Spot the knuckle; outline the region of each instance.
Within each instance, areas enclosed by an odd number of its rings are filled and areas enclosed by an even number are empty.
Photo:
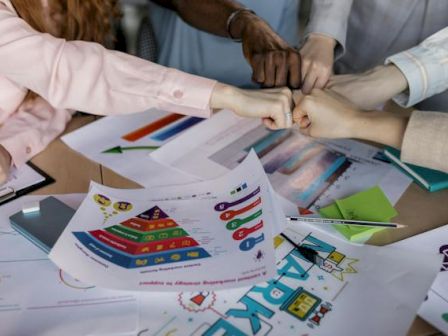
[[[292,93],[291,90],[286,87],[284,87],[283,89],[282,87],[281,94],[285,95],[288,99],[292,97]]]

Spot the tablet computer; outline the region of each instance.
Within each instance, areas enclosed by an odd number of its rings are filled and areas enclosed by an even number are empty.
[[[49,253],[75,213],[75,210],[54,197],[48,197],[40,202],[40,210],[35,212],[28,213],[18,212],[10,217],[11,226],[34,244],[47,253]]]

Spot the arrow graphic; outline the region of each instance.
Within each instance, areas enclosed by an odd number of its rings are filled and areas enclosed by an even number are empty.
[[[125,147],[117,146],[103,151],[102,153],[113,154],[121,154],[126,151],[137,150],[155,150],[159,148],[159,146],[137,146]]]

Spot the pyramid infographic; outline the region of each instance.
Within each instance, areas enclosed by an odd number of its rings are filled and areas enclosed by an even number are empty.
[[[87,232],[73,232],[74,235],[85,247],[98,256],[108,261],[125,268],[133,268],[144,267],[211,257],[210,254],[204,249],[200,247],[198,242],[193,238],[162,210],[157,206],[154,207],[136,216],[126,220],[118,225],[108,227],[103,230],[95,230]]]

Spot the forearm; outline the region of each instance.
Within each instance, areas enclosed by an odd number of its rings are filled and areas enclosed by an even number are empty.
[[[347,24],[353,1],[354,0],[314,0],[312,3],[312,8],[309,22],[304,36],[307,37],[312,33],[320,33],[333,38],[334,40],[338,42],[338,47],[336,50],[336,59],[344,53],[347,31]]]
[[[395,65],[389,65],[385,66],[379,66],[369,70],[361,74],[349,75],[341,75],[333,76],[328,83],[327,87],[346,98],[359,107],[365,110],[372,110],[383,104],[399,94],[406,91],[408,87],[408,83],[403,73]]]
[[[0,144],[10,155],[12,159],[12,163],[17,167],[21,166],[27,161],[44,149],[47,145],[61,134],[64,130],[67,124],[71,119],[72,111],[63,109],[55,109],[41,97],[38,97],[33,100],[23,103],[13,115],[6,120],[0,129]]]
[[[381,111],[373,111],[359,114],[356,118],[354,118],[349,128],[350,132],[349,136],[352,138],[367,140],[397,148],[401,148],[404,136],[409,119],[408,117],[398,116],[389,112]]]
[[[139,112],[153,107],[206,118],[210,113],[208,104],[215,81],[187,74],[175,69],[167,68],[124,53],[108,50],[99,44],[82,41],[68,41],[38,32],[3,6],[0,1],[0,74],[11,81],[36,93],[57,108],[65,108],[103,115],[121,114]]]
[[[162,6],[175,10],[184,21],[198,29],[217,35],[228,37],[227,26],[227,20],[232,13],[237,10],[245,7],[238,2],[233,0],[164,0],[151,0],[154,2]],[[241,38],[242,30],[242,22],[236,17],[231,28],[231,33],[234,38]]]
[[[448,55],[448,27],[433,35],[417,46],[392,56],[386,59],[386,63],[391,63],[401,70],[405,76],[409,85],[409,89],[395,98],[398,103],[406,107],[414,105],[425,99],[448,89],[448,62],[446,62]]]

